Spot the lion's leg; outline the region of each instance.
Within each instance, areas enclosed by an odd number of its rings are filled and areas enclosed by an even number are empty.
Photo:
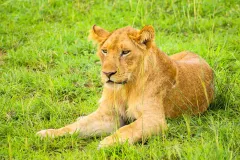
[[[134,143],[150,136],[150,135],[154,135],[158,134],[162,132],[167,128],[166,121],[164,115],[154,115],[150,114],[152,115],[144,115],[142,116],[134,122],[130,124],[123,127],[122,127],[118,130],[112,135],[107,137],[101,141],[99,147],[104,147],[112,145],[116,143],[123,143],[127,141],[128,141],[129,144],[133,144]]]
[[[76,132],[79,132],[80,136],[85,136],[100,135],[106,133],[110,133],[117,129],[121,124],[120,119],[116,119],[114,115],[114,114],[107,113],[109,114],[103,113],[102,114],[101,110],[98,110],[89,115],[79,118],[77,121],[64,127],[57,129],[52,129],[42,130],[36,133],[36,134],[42,137],[47,137],[45,136],[54,137],[61,136],[67,134],[72,134]]]

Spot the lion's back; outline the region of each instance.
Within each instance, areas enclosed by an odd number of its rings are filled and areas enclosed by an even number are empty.
[[[213,72],[211,68],[206,61],[199,56],[191,52],[186,51],[174,55],[170,57],[174,60],[177,67],[176,84],[169,92],[165,102],[167,103],[168,108],[165,108],[166,116],[169,117],[174,117],[179,115],[183,113],[197,114],[205,111],[211,102],[213,98]]]

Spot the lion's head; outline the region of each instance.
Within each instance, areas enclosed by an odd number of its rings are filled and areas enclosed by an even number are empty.
[[[146,26],[140,31],[135,29],[131,27],[127,27],[116,30],[112,32],[109,32],[99,27],[94,25],[90,33],[90,38],[94,40],[98,43],[98,49],[97,54],[101,61],[102,67],[101,74],[102,80],[106,85],[111,87],[115,85],[122,86],[127,83],[133,82],[136,76],[139,71],[141,63],[146,55],[146,51],[151,47],[154,37],[154,30],[152,26]]]

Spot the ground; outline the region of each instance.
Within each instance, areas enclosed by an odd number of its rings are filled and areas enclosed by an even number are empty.
[[[0,0],[0,159],[217,159],[240,159],[240,73],[240,2],[233,0],[193,0],[146,1],[140,0],[106,0],[102,1],[92,0],[43,0],[29,1]],[[97,108],[97,102],[101,95],[100,70],[99,60],[95,54],[95,47],[87,39],[88,31],[94,23],[109,30],[131,25],[136,28],[141,28],[145,25],[152,25],[156,31],[156,44],[169,55],[185,50],[189,50],[199,54],[210,64],[215,73],[215,100],[206,113],[200,116],[185,116],[174,119],[168,119],[169,130],[163,135],[152,137],[146,142],[130,146],[126,144],[105,149],[97,150],[97,145],[103,137],[81,138],[75,135],[52,139],[41,139],[35,136],[36,131],[47,128],[60,127],[76,120],[79,116],[89,114]]]

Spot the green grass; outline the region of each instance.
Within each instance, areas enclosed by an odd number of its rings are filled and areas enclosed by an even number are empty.
[[[167,1],[121,0],[57,0],[0,0],[0,159],[195,159],[209,159],[213,160],[228,159],[240,159],[240,60],[240,2],[236,0],[186,0],[182,1],[176,0]],[[95,52],[95,47],[87,40],[88,30],[95,24],[110,30],[130,25],[139,29],[145,25],[153,25],[156,31],[156,42],[161,49],[170,55],[183,50],[190,50],[205,58],[215,71],[215,100],[207,112],[198,117],[180,117],[176,119],[168,119],[169,131],[163,136],[156,136],[149,139],[145,144],[139,143],[133,146],[123,145],[100,150],[95,149],[102,137],[80,138],[76,135],[62,137],[54,139],[41,139],[35,136],[36,132],[42,129],[63,126],[76,120],[79,116],[91,113],[97,108],[97,101],[101,96],[100,69]]]

